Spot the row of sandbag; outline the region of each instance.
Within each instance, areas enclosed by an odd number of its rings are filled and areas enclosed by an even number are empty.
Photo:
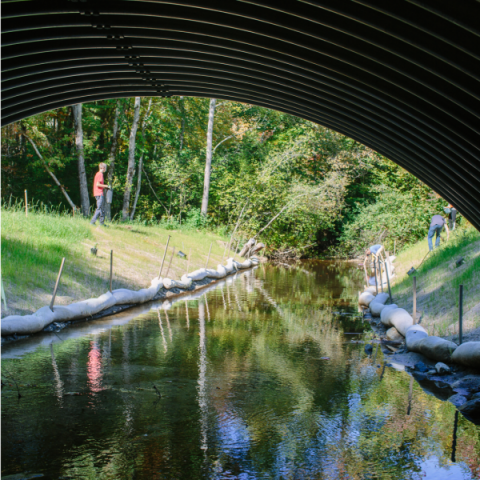
[[[154,299],[161,288],[170,289],[174,288],[189,289],[194,281],[201,281],[207,277],[217,279],[222,278],[240,269],[249,268],[259,263],[259,259],[255,256],[242,262],[238,262],[232,258],[228,259],[226,265],[219,265],[216,270],[202,268],[182,276],[180,282],[169,278],[156,278],[151,281],[151,287],[137,291],[126,289],[119,289],[108,292],[98,297],[79,302],[66,306],[54,306],[52,311],[49,306],[42,307],[33,314],[29,315],[14,315],[3,318],[1,324],[1,336],[16,335],[25,335],[41,331],[47,326],[54,322],[65,322],[90,317],[115,305],[140,304]]]
[[[480,369],[480,342],[466,342],[459,346],[452,342],[436,336],[429,336],[425,329],[419,325],[414,325],[412,316],[405,310],[394,304],[389,305],[385,305],[389,295],[385,293],[379,293],[375,296],[375,290],[370,287],[359,296],[359,304],[370,309],[372,316],[380,317],[381,322],[386,326],[390,327],[386,334],[389,339],[394,340],[405,337],[406,348],[410,351],[420,353],[433,360],[449,363],[451,362]]]

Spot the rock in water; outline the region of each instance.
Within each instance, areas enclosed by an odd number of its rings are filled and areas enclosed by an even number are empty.
[[[369,344],[365,346],[364,350],[367,355],[370,355],[373,351],[373,346]]]
[[[414,365],[414,367],[415,371],[424,373],[428,371],[429,369],[423,362],[419,362]]]
[[[439,362],[435,365],[435,369],[437,373],[441,375],[446,374],[451,372],[451,371],[450,367],[445,364],[441,362]]]
[[[449,397],[448,401],[450,402],[457,407],[459,407],[466,403],[467,401],[466,397],[463,397],[465,396],[458,394],[456,394]]]
[[[386,337],[390,340],[394,342],[403,343],[404,339],[404,337],[399,333],[395,327],[392,327],[386,331]]]
[[[471,400],[464,403],[458,407],[459,411],[469,420],[475,424],[480,426],[480,396],[477,398],[472,398]]]

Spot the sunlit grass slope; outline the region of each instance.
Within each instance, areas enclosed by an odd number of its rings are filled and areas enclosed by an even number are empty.
[[[7,310],[2,306],[2,316],[13,314],[27,314],[49,303],[62,257],[67,258],[55,304],[67,304],[99,295],[108,291],[110,260],[110,250],[113,250],[113,288],[123,288],[138,289],[148,287],[152,279],[158,275],[167,238],[171,238],[163,272],[163,277],[167,271],[173,246],[176,250],[168,276],[177,279],[187,270],[187,260],[176,256],[179,249],[190,256],[189,271],[205,266],[211,242],[213,243],[209,266],[215,268],[222,259],[225,242],[220,236],[192,229],[170,230],[156,226],[145,226],[134,224],[113,224],[106,228],[98,228],[90,225],[87,219],[51,213],[29,213],[27,218],[21,209],[9,208],[2,210],[2,278],[7,300]],[[97,256],[92,255],[90,250],[97,243]]]
[[[412,277],[407,276],[407,272],[412,266],[417,268],[417,311],[422,313],[421,324],[426,327],[430,334],[451,335],[457,333],[459,316],[459,285],[464,284],[464,330],[471,330],[480,326],[480,232],[469,226],[450,233],[450,240],[446,243],[446,234],[443,232],[441,246],[428,255],[422,265],[421,263],[428,251],[427,238],[401,252],[395,261],[397,277],[393,289],[394,302],[412,312],[413,308]],[[456,263],[462,256],[465,260],[464,264],[457,268]]]

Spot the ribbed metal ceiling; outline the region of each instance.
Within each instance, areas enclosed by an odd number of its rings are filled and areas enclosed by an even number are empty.
[[[2,70],[2,121],[4,125],[31,115],[68,105],[115,97],[180,95],[222,98],[265,106],[305,118],[347,135],[385,155],[415,175],[452,203],[480,230],[480,3],[475,0],[304,0],[280,0],[91,1],[59,0],[2,2],[3,55]]]

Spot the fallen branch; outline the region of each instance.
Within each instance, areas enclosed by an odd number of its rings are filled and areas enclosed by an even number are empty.
[[[30,143],[34,149],[36,153],[43,163],[46,170],[60,189],[64,195],[67,201],[75,212],[77,208],[68,195],[63,186],[59,181],[52,171],[49,169],[47,164],[37,147],[33,140],[26,134],[25,129],[23,129],[22,133],[27,139]]]

